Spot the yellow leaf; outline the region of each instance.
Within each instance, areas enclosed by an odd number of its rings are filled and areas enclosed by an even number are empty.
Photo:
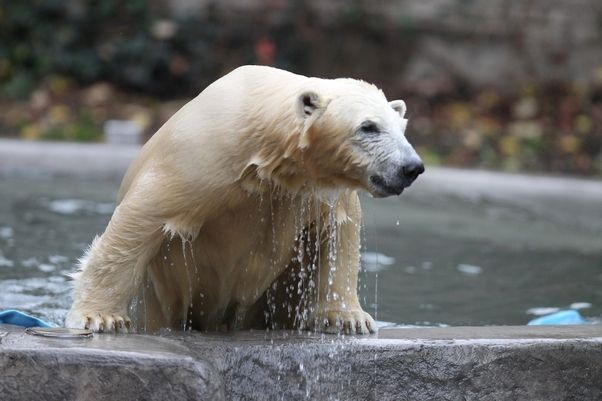
[[[588,115],[582,114],[578,116],[577,116],[575,120],[575,127],[578,133],[584,134],[589,132],[591,129],[593,124],[592,120]]]
[[[51,124],[63,124],[70,120],[71,115],[70,111],[68,107],[64,105],[55,105],[50,108],[48,115]]]
[[[454,128],[460,128],[464,126],[468,123],[471,118],[471,114],[469,105],[459,102],[455,102],[447,106],[446,111],[448,121],[450,125]]]
[[[482,136],[477,130],[473,129],[469,129],[464,132],[464,136],[463,141],[464,146],[470,149],[475,150],[479,149],[482,145]]]
[[[517,155],[520,149],[520,145],[516,138],[509,136],[505,136],[500,139],[499,145],[501,152],[506,156],[511,157]]]
[[[20,135],[23,139],[30,140],[34,140],[39,139],[41,135],[41,131],[40,127],[36,124],[29,124],[24,126],[21,130]]]
[[[50,78],[49,83],[49,87],[51,91],[52,92],[56,94],[61,95],[65,93],[69,88],[71,85],[69,79],[65,77],[59,76],[54,76]]]
[[[602,66],[596,69],[594,73],[594,80],[596,84],[602,84]]]
[[[571,154],[575,153],[580,149],[581,142],[579,138],[573,135],[567,135],[559,138],[559,146],[561,150],[567,153]]]

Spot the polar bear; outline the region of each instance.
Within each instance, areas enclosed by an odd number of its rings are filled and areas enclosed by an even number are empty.
[[[406,106],[402,100],[388,102],[382,92],[373,85],[353,79],[316,79],[269,67],[243,65],[216,81],[171,117],[145,145],[123,179],[116,208],[104,233],[93,241],[74,276],[74,301],[66,319],[66,326],[103,332],[143,330],[153,331],[165,327],[208,331],[259,327],[312,329],[317,331],[365,334],[376,331],[374,320],[361,308],[356,291],[360,258],[361,209],[356,191],[364,189],[377,198],[398,195],[425,170],[419,157],[404,136]]]

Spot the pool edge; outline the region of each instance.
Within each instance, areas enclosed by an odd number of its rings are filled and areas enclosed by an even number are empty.
[[[9,331],[0,341],[0,391],[4,400],[22,400],[35,393],[39,399],[164,399],[167,394],[170,399],[227,400],[317,399],[366,400],[423,399],[540,399],[553,400],[602,398],[602,326],[549,326],[545,327],[509,326],[394,329],[381,330],[380,336],[356,337],[284,332],[242,332],[230,334],[168,333],[161,335],[98,335],[92,340],[54,340],[28,336],[14,327],[0,326],[0,331]]]

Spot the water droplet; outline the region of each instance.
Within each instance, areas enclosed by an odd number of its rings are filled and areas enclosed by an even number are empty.
[[[396,226],[400,226],[400,222],[398,219],[396,222]]]

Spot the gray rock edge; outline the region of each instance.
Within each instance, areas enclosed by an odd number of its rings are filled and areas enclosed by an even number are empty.
[[[367,337],[339,336],[282,331],[221,333],[217,334],[164,332],[158,334],[96,335],[92,339],[72,340],[42,338],[25,334],[22,328],[0,325],[0,399],[5,400],[164,400],[406,400],[593,400],[602,398],[602,325],[530,327],[524,326],[382,329],[379,334]]]

